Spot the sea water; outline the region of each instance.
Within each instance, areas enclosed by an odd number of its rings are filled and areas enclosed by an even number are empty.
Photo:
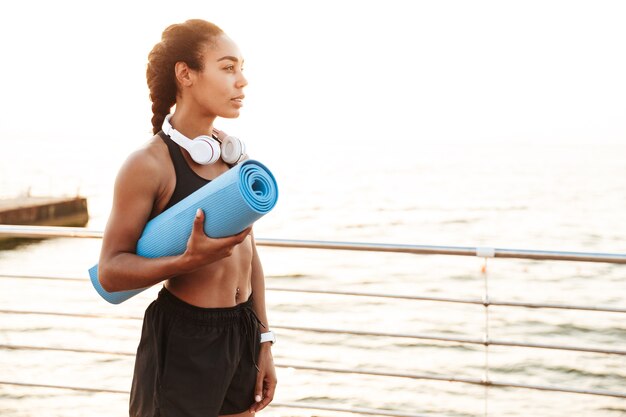
[[[274,291],[270,288],[330,290],[481,300],[487,287],[490,300],[625,308],[624,266],[601,263],[491,259],[468,257],[290,249],[258,247],[266,276],[268,317],[279,338],[273,349],[279,383],[274,402],[315,404],[343,408],[368,408],[438,416],[503,415],[512,416],[625,415],[624,399],[513,388],[489,388],[459,382],[302,370],[298,366],[423,375],[525,384],[623,392],[626,381],[624,356],[544,349],[445,342],[405,337],[364,336],[279,329],[289,326],[462,338],[480,341],[486,333],[492,339],[531,343],[623,349],[626,338],[623,314],[549,309],[534,309],[423,301]],[[624,145],[557,144],[540,146],[500,143],[431,143],[415,146],[396,158],[378,158],[370,147],[335,146],[336,151],[314,159],[311,155],[271,156],[267,162],[280,186],[280,200],[275,210],[256,223],[256,237],[313,240],[625,253],[626,166]],[[88,280],[87,269],[99,258],[99,239],[52,239],[30,242],[0,253],[0,344],[55,347],[130,353],[123,355],[1,348],[0,380],[6,381],[128,391],[132,376],[133,354],[139,339],[143,312],[158,290],[158,286],[118,306],[109,305],[96,294]],[[132,144],[112,143],[93,159],[74,159],[67,152],[50,158],[63,139],[40,143],[46,157],[27,167],[19,154],[3,163],[0,179],[4,194],[18,193],[31,186],[31,193],[58,194],[78,192],[89,197],[90,229],[103,230],[110,208],[114,176]],[[125,415],[128,395],[0,385],[0,411],[3,416],[98,416]],[[270,407],[262,414],[274,416],[340,415],[332,412]],[[4,310],[59,312],[102,316],[78,318],[49,315],[13,314]],[[77,282],[11,278],[5,275],[80,278]]]

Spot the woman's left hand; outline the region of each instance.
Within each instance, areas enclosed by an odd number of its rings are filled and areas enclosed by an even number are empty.
[[[257,363],[259,369],[255,389],[255,403],[250,407],[249,412],[254,413],[260,411],[266,407],[273,399],[277,381],[274,363],[271,351],[271,342],[266,342],[261,344],[261,346]]]

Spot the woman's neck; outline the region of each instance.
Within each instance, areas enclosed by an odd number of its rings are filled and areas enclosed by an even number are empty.
[[[192,139],[201,135],[206,135],[211,136],[212,133],[213,123],[216,117],[214,116],[207,116],[198,112],[189,110],[183,106],[181,107],[177,106],[176,110],[170,121],[174,129],[178,131],[188,138]]]

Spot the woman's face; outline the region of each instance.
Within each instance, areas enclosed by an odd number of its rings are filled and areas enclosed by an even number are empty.
[[[242,73],[243,59],[237,45],[224,34],[217,38],[215,43],[205,47],[203,55],[204,67],[202,71],[192,71],[193,83],[192,88],[189,90],[196,105],[200,107],[208,116],[217,116],[225,118],[235,118],[239,116],[240,109],[243,105],[243,89],[248,83]]]

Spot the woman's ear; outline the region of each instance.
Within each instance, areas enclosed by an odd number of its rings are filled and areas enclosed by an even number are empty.
[[[188,87],[192,85],[191,71],[188,66],[185,62],[180,61],[175,64],[175,75],[178,82],[181,86]]]

